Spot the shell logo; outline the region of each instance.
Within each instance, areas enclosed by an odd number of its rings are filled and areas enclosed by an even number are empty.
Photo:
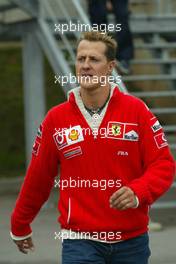
[[[68,135],[69,136],[67,137],[73,141],[78,140],[79,136],[79,134],[78,130],[74,129],[72,129]]]

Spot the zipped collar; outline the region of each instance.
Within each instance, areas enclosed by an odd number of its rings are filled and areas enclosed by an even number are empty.
[[[77,87],[72,89],[67,93],[67,100],[71,103],[75,104],[76,103],[77,105],[77,97],[79,97],[79,101],[78,104],[81,100],[82,104],[83,104],[82,100],[80,96],[80,86]],[[113,100],[118,98],[121,93],[122,93],[118,87],[118,85],[114,83],[111,83],[111,89],[109,101],[112,99],[113,99]]]
[[[111,101],[117,98],[119,93],[120,93],[119,89],[115,83],[112,83],[111,86],[110,98],[108,102],[102,111],[99,115],[95,114],[96,115],[91,116],[85,108],[82,100],[80,94],[80,87],[77,87],[71,90],[68,95],[69,95],[69,102],[77,106],[82,114],[86,120],[91,129],[98,129],[100,126],[105,115],[107,109],[110,102]]]

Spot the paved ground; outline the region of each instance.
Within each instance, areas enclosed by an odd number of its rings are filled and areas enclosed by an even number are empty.
[[[42,210],[37,218],[34,222],[33,226],[35,247],[36,247],[35,252],[25,255],[17,251],[15,244],[11,240],[9,236],[9,219],[10,213],[15,203],[16,195],[0,195],[0,213],[1,217],[0,226],[0,264],[44,264],[61,264],[60,257],[61,244],[59,240],[55,240],[54,237],[55,237],[54,232],[58,232],[59,228],[56,220],[57,218],[57,210],[51,207],[52,204],[50,202],[48,207]],[[152,252],[152,256],[150,264],[176,264],[176,237],[175,212],[172,210],[169,214],[167,210],[165,213],[154,210],[153,214],[153,218],[168,219],[165,223],[165,227],[163,231],[150,233],[150,243]]]

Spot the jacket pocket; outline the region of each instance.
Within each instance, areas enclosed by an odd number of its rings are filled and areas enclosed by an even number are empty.
[[[81,224],[83,217],[84,213],[82,208],[81,208],[79,203],[72,197],[69,197],[68,201],[67,218],[67,225],[73,226]]]
[[[68,207],[67,220],[67,224],[71,223],[70,222],[71,212],[71,199],[69,196],[68,203]]]

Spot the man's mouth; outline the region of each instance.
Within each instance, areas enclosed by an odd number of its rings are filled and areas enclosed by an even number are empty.
[[[93,74],[83,73],[85,74],[81,74],[81,76],[86,77],[93,77]]]

